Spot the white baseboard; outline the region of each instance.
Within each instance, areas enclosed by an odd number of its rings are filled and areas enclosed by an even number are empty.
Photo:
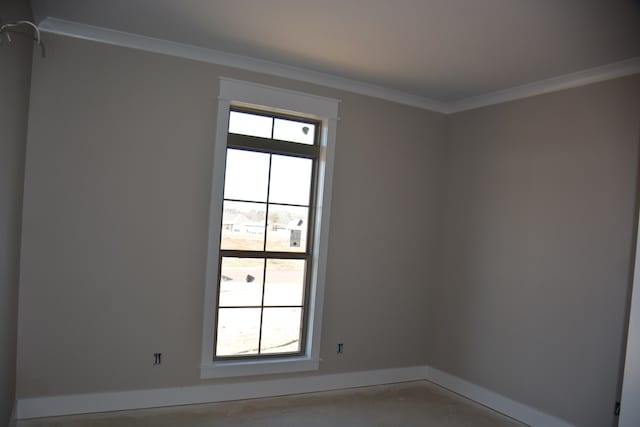
[[[289,378],[183,387],[142,390],[66,395],[20,399],[14,409],[15,418],[22,419],[125,410],[204,403],[209,403],[258,398],[326,391],[421,380],[426,380],[533,427],[576,427],[567,422],[447,373],[428,366],[409,367]]]
[[[191,404],[219,402],[324,391],[419,380],[423,380],[423,367],[407,367],[346,373],[297,377],[282,379],[232,383],[222,383],[209,385],[171,388],[113,392],[66,395],[20,399],[18,403],[17,418],[22,419],[123,410]]]
[[[424,370],[424,379],[441,386],[449,390],[503,414],[509,417],[533,427],[577,427],[568,422],[525,405],[482,387],[447,373],[425,365]]]
[[[11,415],[9,419],[8,427],[15,427],[17,424],[17,409],[18,401],[14,399]]]

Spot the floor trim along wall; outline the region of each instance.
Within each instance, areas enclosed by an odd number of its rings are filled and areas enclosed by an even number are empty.
[[[232,383],[221,383],[199,386],[115,392],[68,395],[20,399],[18,406],[18,418],[22,419],[75,414],[179,405],[228,401],[323,391],[408,381],[422,380],[423,370],[419,367],[399,368],[312,376],[294,377],[282,379]]]
[[[15,427],[17,422],[17,409],[18,401],[14,399],[11,415],[9,419],[8,427]]]
[[[489,390],[437,369],[428,366],[424,368],[424,379],[456,393],[512,418],[531,426],[552,427],[576,427],[571,424],[563,420],[550,415],[513,400]]]
[[[534,427],[576,427],[569,423],[449,374],[428,366],[409,367],[289,378],[235,383],[223,383],[199,386],[129,391],[66,395],[20,399],[17,403],[15,414],[17,419],[23,419],[123,410],[192,404],[218,402],[316,392],[386,384],[422,380],[428,380],[458,394]]]

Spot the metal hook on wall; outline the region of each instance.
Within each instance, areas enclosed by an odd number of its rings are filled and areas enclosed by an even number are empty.
[[[41,54],[44,59],[45,53],[44,45],[42,44],[40,32],[39,28],[32,22],[24,20],[21,20],[14,23],[10,23],[0,26],[0,45],[3,45],[2,37],[3,32],[10,46],[13,42],[11,36],[11,32],[17,32],[14,28],[22,25],[26,25],[31,27],[34,31],[34,41],[39,45],[41,50]]]

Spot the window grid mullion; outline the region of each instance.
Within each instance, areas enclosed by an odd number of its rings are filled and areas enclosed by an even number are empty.
[[[319,147],[316,145],[301,145],[297,146],[291,144],[297,144],[291,142],[261,137],[233,134],[229,134],[229,140],[227,146],[229,148],[279,154],[307,158],[317,158],[319,154]]]
[[[266,285],[266,278],[267,258],[263,255],[263,270],[262,291],[261,295],[260,318],[259,332],[258,351],[258,356],[262,353],[261,349],[264,313],[264,297]],[[263,249],[262,253],[265,254],[266,252],[267,232],[268,234],[269,202],[270,186],[272,166],[272,156],[270,153],[269,158],[269,164],[267,186],[266,206],[265,229],[263,241]],[[273,133],[273,120],[272,122],[272,135]]]
[[[265,306],[263,307],[270,308],[299,308],[304,309],[304,305],[268,305],[270,306]],[[220,306],[219,308],[229,309],[252,308],[260,308],[260,306],[253,306],[250,305],[246,306]]]
[[[270,137],[273,141],[274,137],[275,119],[275,118],[273,115],[271,118],[271,135]]]
[[[280,203],[271,203],[271,204],[280,206],[297,207],[310,208],[310,204],[300,204],[284,203],[278,202]],[[228,198],[224,198],[223,201],[235,202],[250,203],[264,203],[266,202],[251,200],[238,199]]]
[[[256,258],[279,259],[303,259],[309,262],[310,254],[303,252],[285,252],[240,250],[220,250],[221,258],[225,257],[246,258]]]

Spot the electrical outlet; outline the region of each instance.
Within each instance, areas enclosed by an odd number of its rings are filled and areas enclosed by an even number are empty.
[[[154,353],[154,360],[153,364],[154,366],[159,365],[162,363],[162,353]]]
[[[342,354],[344,350],[344,343],[338,343],[337,348],[337,352],[338,354]]]

